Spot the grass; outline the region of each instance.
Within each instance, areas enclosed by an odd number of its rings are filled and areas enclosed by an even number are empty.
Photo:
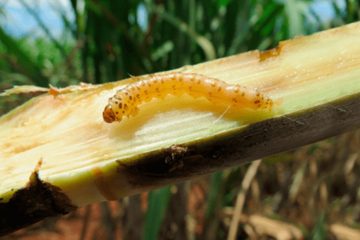
[[[336,15],[327,22],[322,22],[319,13],[309,10],[312,1],[287,1],[255,0],[235,1],[228,0],[200,1],[189,0],[181,1],[153,1],[125,0],[120,2],[112,1],[85,1],[85,7],[81,10],[79,1],[71,0],[71,7],[77,21],[73,22],[61,15],[66,27],[64,31],[71,36],[72,40],[65,44],[51,36],[51,30],[45,31],[44,37],[33,39],[29,37],[17,39],[8,34],[0,25],[0,90],[18,84],[27,84],[64,86],[81,82],[100,83],[112,81],[126,77],[130,74],[136,75],[174,68],[234,54],[251,49],[267,49],[276,45],[280,41],[300,34],[307,34],[358,20],[360,15],[358,1],[347,0],[343,11],[335,1],[331,3]],[[329,203],[332,214],[327,219],[343,219],[346,215],[341,209],[354,208],[355,213],[359,207],[351,201],[357,200],[355,183],[359,177],[356,173],[357,165],[352,168],[349,175],[342,175],[338,170],[346,167],[341,163],[333,164],[332,159],[349,161],[351,154],[357,154],[352,142],[342,138],[349,138],[358,141],[358,132],[338,138],[331,143],[327,141],[320,143],[315,147],[302,148],[290,153],[278,155],[270,159],[277,164],[266,164],[259,170],[261,174],[256,180],[259,193],[254,190],[248,201],[249,206],[256,206],[259,212],[268,213],[273,209],[286,221],[297,222],[313,233],[308,238],[318,239],[323,236],[324,220],[316,210],[316,202],[325,196],[318,196],[321,183],[328,187],[328,197],[324,201]],[[224,234],[224,219],[219,216],[225,206],[231,205],[236,187],[234,183],[241,181],[241,174],[237,175],[231,174],[232,169],[213,175],[212,181],[203,180],[195,181],[190,185],[199,185],[209,192],[205,200],[199,203],[207,206],[206,216],[218,221],[220,225],[216,234]],[[168,188],[152,193],[148,199],[149,207],[147,211],[144,236],[155,237],[160,230],[163,217],[159,214],[153,224],[151,220],[156,213],[170,214],[166,211],[168,204],[177,200],[171,198]],[[18,104],[18,99],[0,99],[0,111],[4,112]],[[301,195],[306,194],[315,204],[309,206]],[[292,185],[292,202],[287,202],[290,181]],[[145,19],[141,19],[139,9],[145,9]],[[328,172],[313,170],[327,166]],[[209,227],[203,225],[203,232],[210,232]],[[300,180],[295,181],[292,177],[304,175]],[[38,21],[40,27],[47,24]],[[315,225],[312,219],[318,219]],[[187,190],[187,194],[195,194]],[[300,168],[303,172],[297,174]],[[198,224],[203,224],[198,218]],[[345,186],[343,190],[338,186]],[[308,188],[301,185],[312,186]],[[222,196],[216,196],[220,192]]]

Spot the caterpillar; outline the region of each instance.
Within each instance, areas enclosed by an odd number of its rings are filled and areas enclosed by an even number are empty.
[[[154,98],[158,98],[162,99],[168,95],[180,96],[184,94],[187,94],[195,98],[204,97],[210,102],[214,104],[242,108],[270,110],[273,104],[272,100],[255,89],[249,89],[240,85],[232,85],[220,80],[193,73],[182,73],[177,72],[173,73],[165,73],[152,75],[145,79],[128,85],[122,89],[118,90],[114,96],[110,98],[108,103],[103,112],[103,118],[105,122],[110,123],[116,121],[120,121],[125,117],[135,116],[139,110],[139,105],[144,102],[148,102]]]

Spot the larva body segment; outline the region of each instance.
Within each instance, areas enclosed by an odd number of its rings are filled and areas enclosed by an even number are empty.
[[[116,121],[121,121],[123,117],[128,117],[136,115],[139,110],[138,107],[141,103],[150,101],[154,98],[158,98],[162,99],[169,95],[179,96],[184,94],[188,94],[195,98],[204,97],[213,104],[220,105],[229,106],[237,108],[262,109],[272,109],[273,101],[259,92],[239,85],[230,85],[224,82],[214,78],[210,78],[203,75],[191,73],[170,73],[166,74],[156,74],[146,79],[129,85],[117,91],[115,95],[109,99],[109,103],[105,108],[103,112],[103,117],[104,121],[110,123]]]

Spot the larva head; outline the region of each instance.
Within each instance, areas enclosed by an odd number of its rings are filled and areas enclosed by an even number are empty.
[[[137,111],[138,110],[136,106],[132,106],[134,105],[134,97],[128,93],[126,92],[124,95],[120,95],[120,93],[117,93],[117,95],[109,99],[109,103],[105,108],[103,112],[103,118],[105,122],[111,123],[115,121],[121,121],[123,117],[127,117],[136,115]]]
[[[114,122],[116,119],[116,117],[113,110],[112,109],[111,105],[110,104],[106,106],[103,112],[103,118],[105,122],[110,123]]]

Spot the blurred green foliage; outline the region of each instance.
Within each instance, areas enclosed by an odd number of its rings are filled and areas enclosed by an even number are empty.
[[[9,34],[3,27],[1,15],[7,15],[2,5],[0,5],[0,90],[16,85],[29,84],[44,86],[50,84],[60,87],[81,82],[98,83],[118,80],[133,75],[137,75],[171,69],[243,52],[252,49],[267,49],[275,46],[279,41],[299,35],[304,35],[358,20],[360,15],[360,0],[329,1],[333,15],[327,19],[322,16],[325,10],[315,4],[327,1],[297,0],[184,0],[180,1],[174,0],[123,0],[119,1],[103,0],[70,0],[70,10],[75,20],[70,19],[63,11],[59,10],[58,14],[65,26],[61,38],[55,36],[42,19],[37,16],[36,11],[29,1],[19,0],[19,2],[36,21],[43,32],[41,36],[29,36],[15,37]],[[155,239],[165,213],[170,194],[169,187],[150,194],[148,211],[145,221],[144,239]],[[233,191],[228,191],[227,195],[220,196],[228,187],[222,173],[216,173],[211,180],[206,220],[210,227],[215,214],[214,210],[219,204],[224,205],[237,194]],[[322,224],[319,218],[319,230],[314,230],[313,235],[314,239],[323,239]],[[0,111],[12,106],[7,100],[0,99]],[[235,170],[238,175],[240,170]]]
[[[36,21],[43,32],[41,36],[25,36],[16,38],[8,34],[0,23],[0,87],[4,88],[16,84],[33,84],[45,86],[50,83],[57,86],[64,86],[80,82],[99,83],[118,80],[128,76],[176,68],[242,52],[251,49],[266,49],[274,46],[281,40],[354,21],[359,17],[359,1],[350,0],[344,1],[345,8],[337,1],[332,1],[334,16],[328,19],[322,18],[322,6],[316,7],[316,1],[306,0],[299,1],[291,0],[246,0],[242,1],[226,0],[197,1],[193,0],[175,1],[125,0],[121,1],[69,0],[72,19],[60,9],[58,13],[64,24],[64,34],[56,38],[43,20],[36,15],[36,9],[25,0],[17,0]],[[1,12],[6,15],[0,4]]]
[[[145,221],[143,236],[143,240],[156,240],[162,224],[163,220],[165,217],[166,211],[171,194],[170,187],[164,187],[164,188],[152,191],[149,195],[148,202],[148,209],[146,214]]]

